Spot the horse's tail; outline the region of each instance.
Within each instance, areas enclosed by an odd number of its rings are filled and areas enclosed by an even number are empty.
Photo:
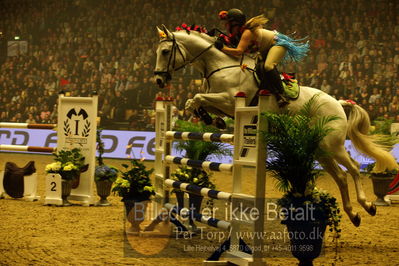
[[[368,114],[365,109],[360,106],[356,104],[340,100],[340,104],[344,107],[349,108],[348,120],[348,124],[347,135],[351,140],[357,150],[366,155],[374,159],[376,163],[373,169],[374,172],[382,172],[388,170],[398,169],[398,165],[394,157],[389,152],[385,150],[383,146],[376,143],[377,137],[371,136],[373,135],[368,135],[370,126],[370,119]]]

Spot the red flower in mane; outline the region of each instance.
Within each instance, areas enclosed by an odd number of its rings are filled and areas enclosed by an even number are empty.
[[[356,102],[352,100],[348,99],[350,100],[347,100],[345,101],[353,105],[356,105]]]
[[[192,31],[196,31],[202,33],[207,33],[207,31],[205,27],[197,25],[188,26],[186,23],[182,23],[181,26],[178,26],[174,29],[176,29],[176,31],[186,30],[188,32]]]
[[[284,72],[283,71],[282,75],[285,80],[290,80],[294,77],[292,76],[291,76],[288,74]]]

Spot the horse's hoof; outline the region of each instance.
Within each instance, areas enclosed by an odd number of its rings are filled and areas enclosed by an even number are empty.
[[[357,213],[353,219],[351,220],[355,227],[359,227],[361,222],[361,216]]]
[[[200,107],[195,111],[197,112],[196,115],[199,116],[202,121],[207,125],[211,125],[213,121],[212,117],[211,117],[205,109],[201,107]]]
[[[214,119],[214,125],[219,129],[226,129],[226,127],[227,127],[225,122],[222,118],[218,117]]]
[[[368,211],[367,211],[371,216],[375,216],[376,214],[377,208],[375,204],[373,203],[371,203],[371,205]]]

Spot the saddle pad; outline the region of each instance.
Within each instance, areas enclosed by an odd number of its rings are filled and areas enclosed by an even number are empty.
[[[291,100],[295,100],[299,97],[300,91],[300,87],[297,80],[295,79],[283,79],[282,82],[284,90],[284,95],[285,97],[290,99]],[[258,73],[254,72],[254,77],[258,85],[259,89],[261,89],[263,88],[260,88],[261,80],[259,77]]]
[[[299,95],[300,91],[300,87],[297,80],[293,79],[289,79],[291,80],[285,80],[282,82],[284,89],[284,96],[285,96],[290,99],[297,99]]]

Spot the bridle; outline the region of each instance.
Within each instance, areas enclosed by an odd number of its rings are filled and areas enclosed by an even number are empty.
[[[170,55],[169,55],[167,67],[165,71],[154,71],[154,75],[161,75],[165,76],[166,80],[168,81],[172,79],[171,73],[169,71],[171,65],[172,72],[179,70],[192,63],[211,48],[215,45],[211,44],[203,50],[191,60],[187,61],[173,33],[169,33],[173,37],[170,39],[164,39],[160,41],[160,43],[165,42],[172,42],[172,46]],[[209,79],[213,74],[219,71],[230,68],[237,67],[242,67],[242,62],[243,58],[242,56],[240,64],[227,66],[216,69],[212,71],[208,74],[203,72],[204,76],[208,83],[208,88],[210,88]],[[180,66],[176,67],[176,58],[178,52],[182,58],[184,63]],[[246,68],[248,70],[254,72],[254,69]]]
[[[176,71],[181,69],[188,65],[189,64],[191,64],[207,51],[215,45],[213,44],[209,45],[208,47],[203,50],[197,55],[190,60],[186,61],[186,59],[182,51],[182,50],[177,42],[175,37],[173,33],[171,33],[173,38],[169,39],[165,39],[160,41],[160,43],[165,42],[172,42],[172,47],[171,52],[168,59],[168,63],[166,69],[166,71],[154,71],[154,75],[164,75],[166,78],[166,80],[171,80],[171,75],[169,71],[169,70],[171,66],[172,71]],[[183,60],[183,64],[180,66],[176,67],[176,57],[177,53],[179,53]]]

